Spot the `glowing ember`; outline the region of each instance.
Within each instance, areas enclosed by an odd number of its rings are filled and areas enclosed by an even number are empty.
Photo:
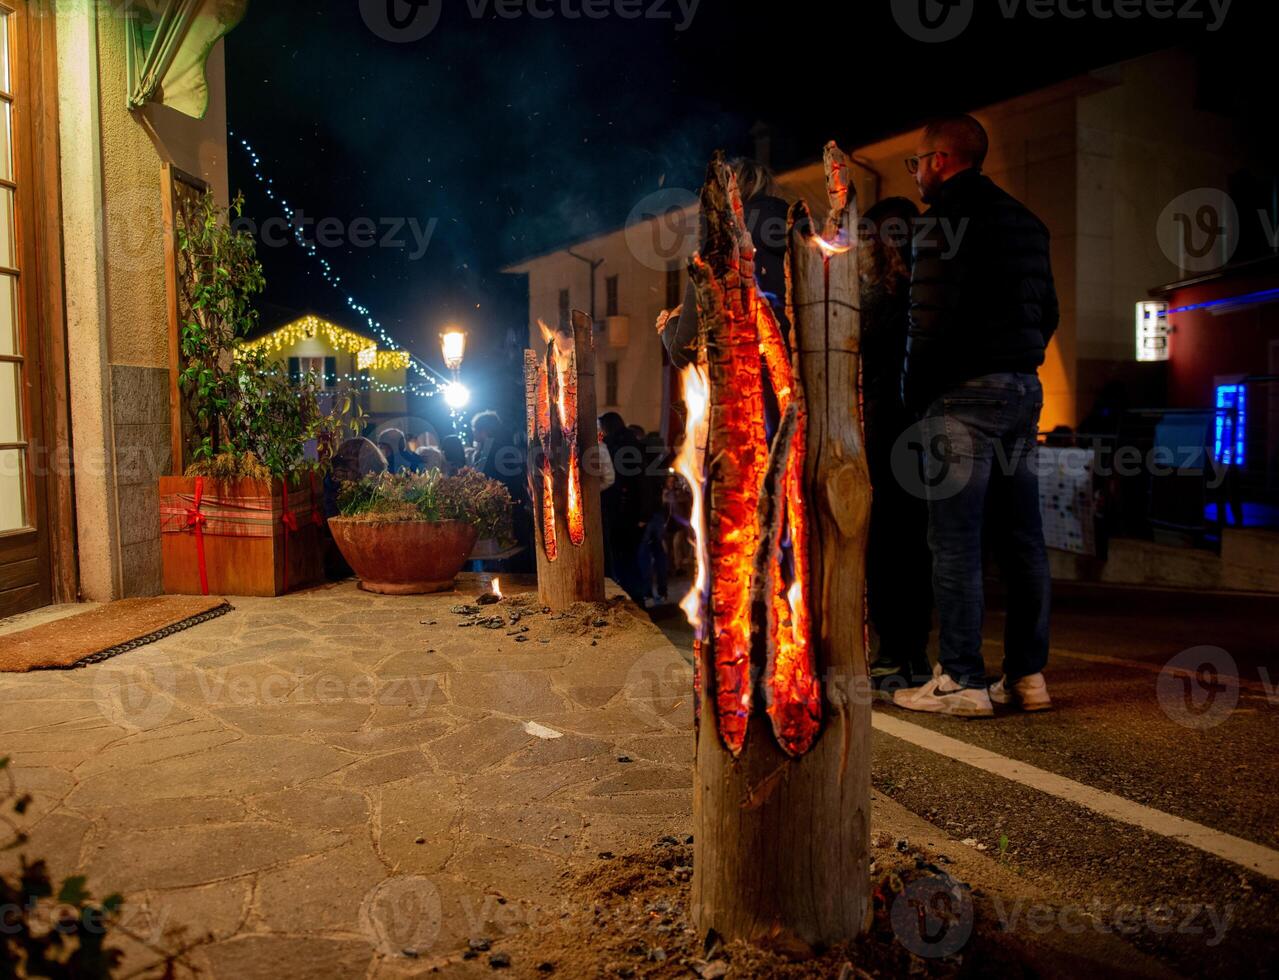
[[[549,561],[555,561],[558,556],[558,543],[555,524],[554,485],[552,462],[552,442],[549,379],[545,370],[540,370],[536,395],[537,425],[542,451],[539,465],[542,479],[541,507],[543,547]]]
[[[578,444],[578,403],[577,390],[578,378],[574,338],[571,334],[551,330],[544,322],[539,320],[539,327],[548,346],[548,365],[553,374],[552,385],[560,434],[567,458],[566,520],[570,542],[578,548],[585,542],[585,521],[581,495],[582,491],[580,459]]]
[[[698,565],[696,584],[680,605],[695,631],[695,684],[711,683],[719,734],[733,756],[742,752],[753,707],[752,650],[756,637],[753,612],[762,601],[767,622],[763,645],[767,660],[761,684],[771,726],[779,745],[789,754],[799,756],[813,746],[821,724],[821,700],[812,633],[809,521],[804,482],[807,420],[797,372],[775,316],[754,282],[754,247],[745,229],[736,181],[721,158],[714,163],[702,199],[708,230],[702,252],[694,256],[692,274],[697,287],[699,320],[704,326],[706,371],[691,367],[682,375],[687,409],[685,440],[675,466],[693,490],[692,525]],[[764,366],[784,420],[771,452],[764,427]],[[816,238],[828,257],[851,249]],[[710,648],[706,665],[701,664],[702,649]],[[704,666],[710,671],[704,682],[699,669]]]

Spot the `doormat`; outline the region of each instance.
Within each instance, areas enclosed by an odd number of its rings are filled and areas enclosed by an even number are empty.
[[[90,666],[225,614],[233,608],[226,600],[218,597],[161,596],[120,600],[90,611],[73,615],[25,630],[0,636],[0,672],[20,673],[46,669],[67,669]]]

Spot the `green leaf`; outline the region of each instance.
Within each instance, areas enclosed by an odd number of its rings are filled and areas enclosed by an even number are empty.
[[[57,897],[58,902],[78,907],[90,898],[90,894],[85,887],[87,879],[83,876],[73,876],[64,880]]]

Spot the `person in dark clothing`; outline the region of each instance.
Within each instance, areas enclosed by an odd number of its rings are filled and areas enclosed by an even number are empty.
[[[639,548],[647,516],[644,512],[644,450],[618,413],[608,412],[599,418],[600,431],[615,472],[614,484],[601,493],[601,507],[605,536],[606,573],[636,602],[642,605],[645,592],[639,572]]]
[[[466,455],[464,446],[459,436],[454,433],[441,438],[440,448],[446,460],[445,475],[454,475],[466,466]]]
[[[918,494],[911,494],[893,474],[893,449],[915,420],[902,405],[901,388],[909,318],[911,239],[919,209],[906,198],[888,198],[876,204],[864,214],[858,254],[862,287],[861,346],[866,449],[873,491],[867,554],[867,581],[869,616],[879,638],[878,655],[870,667],[871,682],[885,692],[927,683],[930,672],[927,651],[932,612],[932,560],[927,538],[928,504]]]
[[[405,434],[397,428],[386,428],[378,436],[378,446],[387,460],[387,470],[394,475],[403,472],[423,472],[426,466],[417,454],[408,450]]]
[[[1050,579],[1039,506],[1038,479],[1034,459],[1043,395],[1037,372],[1058,322],[1059,310],[1049,256],[1049,232],[1042,222],[981,172],[989,144],[984,127],[970,116],[939,119],[923,130],[916,155],[906,163],[929,207],[915,236],[909,327],[903,389],[905,405],[923,416],[920,443],[924,448],[935,598],[940,616],[940,664],[931,682],[894,694],[895,704],[913,710],[976,717],[992,716],[992,701],[1037,711],[1051,706],[1042,672],[1048,653]],[[1007,581],[1008,600],[1003,677],[988,690],[981,650],[984,601],[982,574],[983,517],[989,495],[1000,502],[989,529]]]
[[[513,501],[512,526],[517,544],[523,549],[521,554],[504,562],[502,571],[530,571],[533,554],[533,515],[526,470],[525,453],[515,446],[512,433],[497,412],[489,410],[478,414],[472,419],[471,428],[475,443],[475,453],[472,466],[485,476],[504,484]]]
[[[639,509],[644,524],[638,551],[638,569],[642,595],[646,604],[663,604],[668,599],[668,557],[665,542],[669,513],[664,494],[670,459],[668,450],[659,433],[649,433],[641,443],[644,454],[644,469]]]

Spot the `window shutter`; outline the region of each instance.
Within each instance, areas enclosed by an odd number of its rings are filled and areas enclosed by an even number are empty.
[[[288,357],[288,369],[290,382],[295,385],[299,384],[301,380],[301,369],[300,358],[296,357]]]
[[[326,388],[333,388],[337,386],[337,364],[336,357],[324,357],[324,383]]]

